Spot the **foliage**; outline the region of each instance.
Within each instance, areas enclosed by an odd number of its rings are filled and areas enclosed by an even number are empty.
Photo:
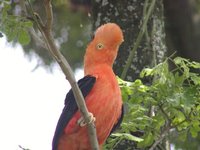
[[[29,11],[30,13],[29,7],[22,5],[27,3],[25,0],[17,1],[4,0],[0,2],[0,37],[6,35],[8,42],[14,43],[20,43],[26,55],[30,57],[34,56],[38,56],[38,65],[48,67],[55,62],[53,60],[44,47],[45,47],[41,39],[41,35],[35,25],[32,21],[33,20],[30,16]],[[53,35],[58,47],[74,69],[82,65],[83,55],[85,51],[86,44],[90,38],[90,33],[91,27],[89,21],[90,18],[88,17],[86,12],[73,12],[70,9],[70,4],[66,1],[58,0],[52,2],[54,14]],[[35,12],[39,14],[45,23],[45,16],[44,7],[41,5],[44,3],[39,0],[30,0],[32,5]]]
[[[2,1],[4,2],[0,2],[0,4],[2,7],[0,19],[0,31],[1,31],[6,34],[7,38],[8,41],[10,42],[14,40],[17,40],[20,44],[25,45],[26,45],[30,42],[30,38],[29,34],[27,30],[27,28],[29,28],[33,26],[32,22],[24,17],[13,15],[12,16],[9,12],[11,8],[11,5],[6,1]]]
[[[200,78],[199,74],[191,72],[191,68],[200,69],[200,63],[195,62],[182,58],[178,57],[173,60],[170,58],[151,69],[149,68],[144,69],[141,73],[141,78],[149,77],[153,78],[152,85],[144,85],[141,80],[138,79],[133,82],[122,81],[119,77],[118,79],[121,89],[126,112],[122,123],[121,128],[118,133],[112,134],[112,137],[108,141],[104,148],[105,149],[114,149],[120,141],[124,139],[131,140],[136,142],[138,148],[149,148],[157,141],[161,142],[168,134],[172,134],[175,130],[178,133],[182,141],[185,141],[190,134],[194,138],[196,138],[200,132]],[[172,61],[176,65],[176,69],[169,71],[168,66],[168,61]],[[143,135],[140,137],[135,137],[134,133],[138,131],[143,131]]]

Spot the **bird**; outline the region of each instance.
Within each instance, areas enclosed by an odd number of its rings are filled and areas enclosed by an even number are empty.
[[[93,121],[96,127],[97,138],[100,150],[102,147],[109,135],[117,129],[120,125],[123,119],[124,111],[121,93],[115,74],[112,67],[117,56],[118,51],[119,47],[124,40],[123,33],[121,29],[117,24],[113,23],[107,23],[102,25],[95,31],[94,36],[90,43],[88,45],[84,57],[84,77],[78,81],[78,85],[83,95],[87,108],[90,113],[91,117],[91,121]],[[73,92],[70,89],[65,98],[65,103],[64,107],[57,124],[52,143],[52,150],[92,150],[90,143],[87,127],[85,122],[77,106]]]

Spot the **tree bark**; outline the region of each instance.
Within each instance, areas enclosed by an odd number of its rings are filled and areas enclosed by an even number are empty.
[[[120,76],[126,63],[128,57],[135,43],[135,41],[138,35],[140,30],[147,11],[151,2],[152,1],[146,0],[147,1],[141,0],[136,0],[138,1],[132,0],[127,1],[119,0],[118,1],[112,0],[109,1],[105,0],[97,0],[93,2],[92,12],[93,22],[93,29],[95,29],[102,24],[109,22],[114,22],[118,24],[122,28],[124,35],[124,43],[121,45],[116,62],[114,65],[114,70],[117,75]],[[162,0],[156,2],[153,12],[153,14],[150,18],[145,33],[139,46],[135,53],[135,57],[133,59],[130,67],[128,71],[125,79],[131,81],[135,80],[135,79],[139,78],[139,74],[142,69],[146,67],[154,66],[154,65],[162,60],[166,51],[164,40],[165,39],[163,17],[163,11]]]

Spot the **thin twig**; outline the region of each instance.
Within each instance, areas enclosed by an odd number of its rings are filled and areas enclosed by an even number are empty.
[[[30,30],[29,28],[29,32],[31,36],[35,42],[38,47],[41,47],[45,49],[45,50],[49,50],[48,49],[45,42],[44,42],[34,29],[35,28],[31,28]]]
[[[185,72],[184,68],[182,68],[178,65],[176,64],[174,60],[170,57],[168,59],[178,68],[175,68],[183,74],[184,74],[184,70]],[[185,77],[185,79],[188,83],[191,88],[191,82],[188,77]],[[174,72],[174,70],[171,71]]]
[[[32,38],[34,39],[35,43],[37,43],[37,46],[39,46],[45,49],[47,49],[46,45],[39,35],[36,34],[36,32],[33,27],[29,29],[28,28],[29,33],[30,33]],[[28,18],[28,13],[25,2],[24,0],[20,0],[19,3],[22,10],[21,9],[22,16],[27,18],[28,19],[32,21],[34,19],[29,17]]]
[[[154,150],[157,145],[161,142],[163,141],[163,140],[168,134],[171,129],[175,129],[176,128],[180,125],[186,121],[188,120],[185,119],[183,120],[177,124],[173,126],[172,127],[169,123],[168,125],[159,137],[150,148],[149,150]]]
[[[18,145],[20,149],[25,150],[30,150],[26,148],[25,148],[20,145]]]
[[[90,121],[89,113],[87,108],[82,94],[77,84],[72,70],[67,61],[61,53],[56,46],[56,45],[53,38],[51,29],[52,27],[53,18],[53,14],[50,0],[44,0],[44,4],[46,12],[47,20],[45,24],[45,26],[43,23],[41,19],[38,14],[34,13],[33,9],[32,11],[32,15],[42,35],[50,53],[56,61],[57,61],[66,77],[70,84],[72,88],[73,94],[74,92],[76,102],[79,109],[81,113],[87,124],[89,137],[90,139],[91,146],[93,150],[98,150],[99,148],[96,133],[96,129],[94,123],[89,123]],[[29,2],[29,6],[30,4],[29,0],[27,0]]]
[[[186,120],[187,122],[187,118],[183,120],[177,124],[172,126],[170,122],[168,123],[165,129],[159,137],[150,148],[149,150],[154,150],[157,145],[161,142],[163,141],[163,140],[168,134],[171,129],[175,129],[176,128],[180,125],[184,123]],[[162,108],[163,107],[160,107],[162,112],[163,112],[166,118],[170,121],[169,117],[164,111]],[[191,112],[188,114],[190,115],[192,111],[191,109]]]
[[[166,137],[169,132],[171,128],[170,124],[167,128],[166,126],[166,130],[165,128],[164,132],[162,132],[162,133],[159,137],[150,148],[149,150],[154,150],[159,143]]]
[[[136,50],[138,47],[140,43],[145,32],[148,21],[150,17],[150,15],[151,15],[155,5],[156,0],[152,0],[152,1],[147,12],[147,14],[142,25],[142,28],[141,28],[136,40],[136,41],[132,50],[130,53],[129,58],[128,56],[127,62],[125,66],[121,75],[121,79],[125,79],[126,76],[129,68],[131,64],[135,54]]]
[[[163,113],[167,120],[167,124],[171,125],[169,124],[171,124],[171,120],[167,113],[165,112],[162,106],[162,104],[160,105],[158,105],[162,113]]]

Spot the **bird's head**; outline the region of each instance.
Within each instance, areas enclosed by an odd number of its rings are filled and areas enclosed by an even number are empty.
[[[112,67],[112,66],[117,55],[118,49],[120,45],[123,41],[123,35],[122,31],[119,26],[114,23],[108,23],[99,27],[96,31],[93,39],[89,44],[86,50],[86,53],[84,58],[84,62],[85,68],[88,67],[92,67],[96,65],[102,64],[106,64]]]

